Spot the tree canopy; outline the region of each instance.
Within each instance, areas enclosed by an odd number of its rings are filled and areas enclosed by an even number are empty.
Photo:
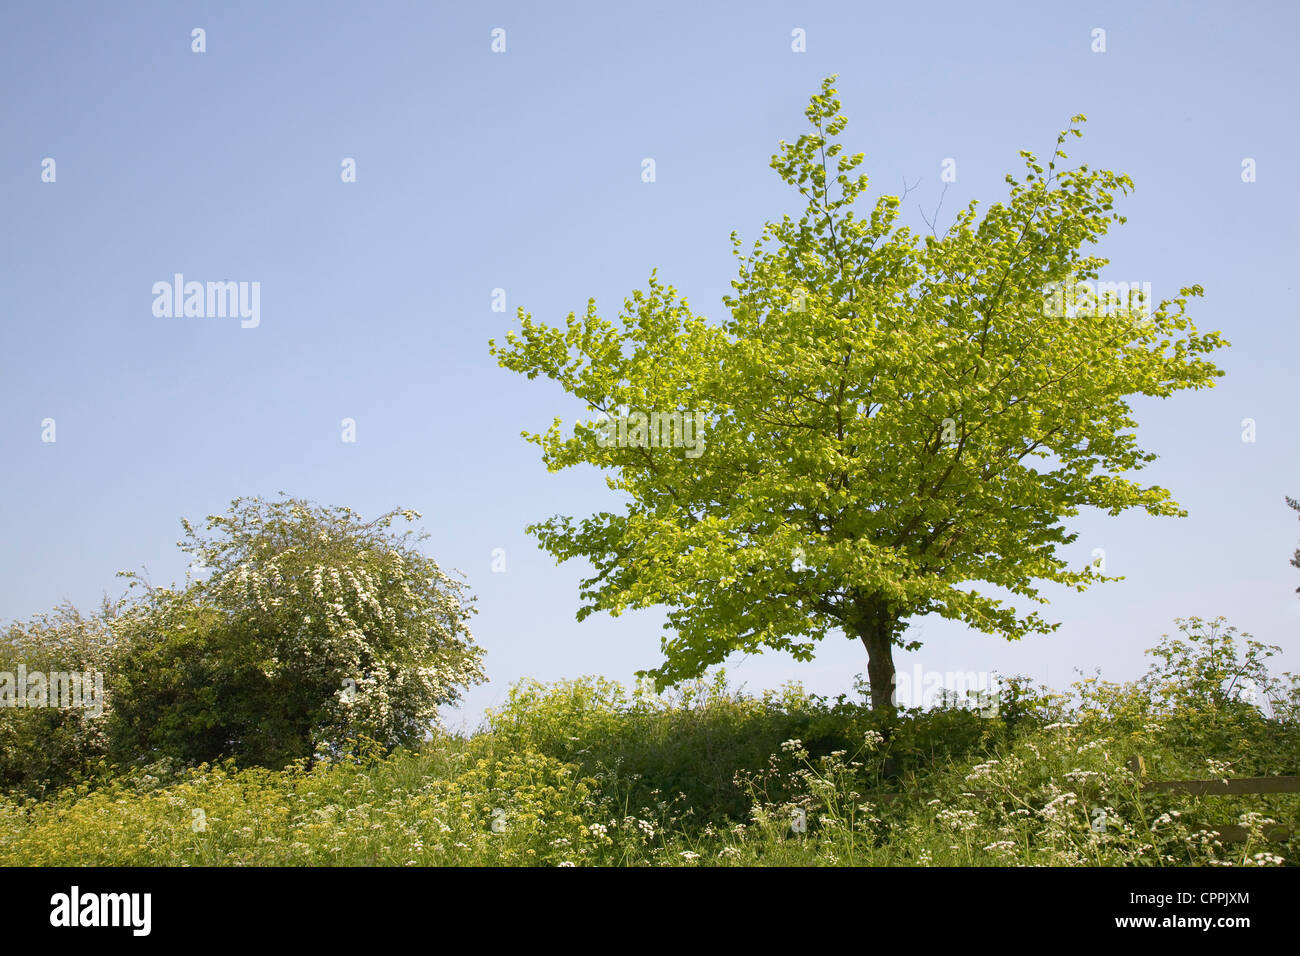
[[[586,463],[604,469],[625,507],[580,518],[556,515],[529,528],[557,560],[586,559],[595,569],[582,583],[579,615],[664,605],[669,609],[661,665],[647,672],[661,688],[698,675],[736,651],[783,650],[804,661],[828,633],[841,632],[866,644],[873,706],[892,706],[893,647],[904,644],[905,619],[933,612],[1009,640],[1056,628],[1036,613],[1022,613],[996,591],[1041,604],[1040,581],[1083,589],[1106,575],[1070,566],[1058,551],[1075,540],[1065,521],[1087,505],[1114,515],[1135,507],[1156,516],[1184,514],[1166,489],[1127,478],[1156,457],[1138,446],[1130,398],[1207,387],[1222,373],[1206,356],[1226,344],[1217,332],[1199,333],[1184,312],[1198,285],[1156,305],[1131,295],[1083,295],[1064,308],[1060,290],[1091,289],[1107,261],[1089,251],[1121,217],[1114,201],[1133,187],[1127,175],[1064,164],[1066,141],[1080,135],[1081,115],[1060,133],[1047,164],[1026,150],[1021,178],[1007,175],[1008,197],[982,211],[971,201],[943,234],[917,232],[900,222],[900,197],[882,195],[863,216],[854,209],[869,185],[840,140],[846,125],[831,77],[807,107],[810,130],[779,148],[770,165],[807,202],[802,214],[768,223],[749,251],[731,234],[739,269],[721,321],[706,320],[653,271],[647,289],[634,292],[615,321],[601,317],[594,300],[559,327],[536,322],[526,310],[493,353],[506,369],[551,379],[588,406],[589,420],[524,435],[539,446],[550,471]],[[703,453],[690,455],[673,433],[695,420],[703,432]]]

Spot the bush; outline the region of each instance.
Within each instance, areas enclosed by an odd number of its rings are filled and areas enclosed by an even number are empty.
[[[149,761],[168,755],[188,762],[210,762],[232,756],[241,763],[275,767],[343,750],[349,740],[368,738],[387,748],[420,741],[437,719],[438,706],[457,700],[464,685],[482,680],[481,655],[466,624],[473,606],[463,587],[412,546],[410,534],[389,531],[395,519],[417,519],[416,512],[393,511],[367,523],[348,508],[327,509],[289,498],[275,501],[236,499],[227,515],[209,517],[206,537],[185,522],[187,540],[180,545],[213,574],[177,590],[145,587],[144,597],[125,609],[113,624],[122,648],[113,724],[114,749],[121,761]]]
[[[0,692],[0,744],[0,790],[17,791],[35,796],[90,778],[108,752],[107,715],[110,708],[108,669],[112,647],[109,613],[85,617],[68,605],[27,622],[13,622],[0,637],[0,671],[15,683]],[[46,695],[45,706],[29,707],[16,699],[19,668],[30,674],[72,673],[92,679],[82,706],[60,706]]]
[[[489,713],[489,735],[495,746],[531,748],[574,764],[618,793],[620,801],[632,811],[673,806],[696,827],[747,817],[751,797],[739,779],[766,768],[784,741],[797,737],[815,757],[856,748],[868,731],[877,731],[889,742],[882,745],[882,761],[860,785],[872,789],[915,779],[931,767],[971,753],[983,753],[1008,732],[1005,721],[984,719],[971,709],[952,705],[928,711],[906,710],[887,715],[872,710],[866,698],[854,702],[843,696],[833,703],[793,685],[754,698],[729,690],[722,671],[711,679],[692,682],[671,693],[655,694],[645,682],[631,694],[615,682],[593,677],[547,685],[526,679],[512,687],[502,708]]]

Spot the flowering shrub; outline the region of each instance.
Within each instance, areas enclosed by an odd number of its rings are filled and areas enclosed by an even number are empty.
[[[413,511],[393,511],[367,523],[348,508],[325,508],[288,498],[275,501],[236,499],[228,514],[209,517],[206,536],[185,521],[186,539],[180,545],[211,573],[177,590],[145,587],[144,598],[125,608],[113,624],[121,645],[114,724],[115,750],[122,761],[168,754],[190,761],[210,761],[229,756],[275,768],[295,759],[339,752],[350,739],[367,738],[387,747],[418,742],[437,719],[438,706],[458,700],[462,686],[482,680],[481,653],[466,624],[473,606],[463,587],[413,546],[410,532],[392,533],[393,522],[419,518]]]

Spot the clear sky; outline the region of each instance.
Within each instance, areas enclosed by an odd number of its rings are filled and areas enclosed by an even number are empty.
[[[223,510],[234,496],[285,492],[374,514],[399,505],[422,511],[430,555],[465,574],[480,603],[474,626],[491,679],[450,722],[474,724],[515,679],[601,674],[622,680],[659,661],[660,611],[574,621],[580,566],[556,566],[523,529],[552,513],[583,515],[613,504],[596,471],[549,474],[519,432],[575,412],[556,387],[498,369],[486,342],[511,327],[516,306],[554,323],[593,297],[610,318],[653,269],[714,319],[735,272],[728,233],[752,241],[764,222],[800,207],[767,163],[779,143],[804,131],[803,107],[824,76],[838,72],[850,151],[864,150],[872,197],[919,181],[906,206],[915,225],[939,202],[943,160],[957,161],[940,222],[970,199],[999,200],[1022,147],[1044,154],[1073,113],[1090,118],[1070,157],[1130,174],[1138,184],[1105,246],[1111,279],[1151,282],[1156,298],[1200,282],[1192,318],[1234,343],[1216,359],[1228,374],[1213,389],[1138,403],[1141,444],[1162,457],[1141,475],[1172,490],[1188,519],[1081,514],[1069,557],[1081,565],[1103,547],[1109,572],[1127,577],[1082,594],[1049,588],[1057,633],[1011,645],[935,617],[912,626],[924,649],[898,656],[899,670],[1000,671],[1065,685],[1076,668],[1125,679],[1144,669],[1142,652],[1185,615],[1216,616],[1288,651],[1284,665],[1300,671],[1300,572],[1288,565],[1300,528],[1283,495],[1300,496],[1296,264],[1300,235],[1300,139],[1294,122],[1300,6],[1274,3],[564,3],[39,3],[0,7],[0,536],[0,619],[25,618],[67,599],[85,608],[122,589],[117,570],[146,567],[156,583],[183,577],[179,519]],[[797,678],[819,693],[845,693],[866,664],[861,645],[833,636],[809,665],[775,654],[732,660],[727,673],[753,690]],[[190,280],[260,282],[260,322],[154,316],[152,286],[178,273]],[[356,420],[356,443],[341,441],[341,419]],[[505,289],[508,314],[491,311],[495,288]],[[206,53],[192,52],[192,29],[206,30]],[[341,181],[343,159],[356,160],[356,183]],[[656,182],[641,182],[645,157],[656,160]],[[505,29],[506,52],[492,52],[492,30]],[[1243,159],[1255,159],[1256,182],[1242,182]],[[1242,441],[1242,419],[1255,419],[1256,441]],[[495,548],[505,549],[506,572],[491,571]],[[806,31],[806,53],[792,51],[794,29]],[[44,159],[55,159],[55,182],[42,182]],[[1106,52],[1093,52],[1095,28],[1105,29]],[[47,417],[58,440],[41,441]]]

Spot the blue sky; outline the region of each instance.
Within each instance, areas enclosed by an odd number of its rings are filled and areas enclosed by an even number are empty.
[[[1283,495],[1300,496],[1295,267],[1300,236],[1293,100],[1300,76],[1293,47],[1300,16],[1292,3],[1017,3],[295,4],[47,4],[0,9],[0,282],[6,314],[0,328],[0,619],[25,618],[67,599],[86,608],[121,590],[115,571],[145,567],[157,583],[183,577],[179,519],[221,511],[234,496],[286,492],[375,514],[399,505],[421,510],[432,556],[465,573],[480,602],[475,627],[493,683],[474,690],[453,722],[474,724],[516,678],[601,674],[624,680],[658,661],[659,611],[574,621],[580,566],[556,566],[523,529],[552,513],[584,515],[613,503],[594,470],[549,475],[519,432],[574,412],[557,388],[498,369],[487,350],[523,305],[539,320],[558,321],[593,297],[609,317],[654,268],[712,318],[735,273],[728,233],[751,242],[764,223],[800,205],[767,164],[779,141],[803,132],[802,109],[825,75],[838,72],[850,150],[864,150],[872,197],[920,181],[906,207],[914,224],[939,201],[941,161],[958,162],[940,222],[970,199],[999,200],[1022,147],[1044,154],[1074,112],[1090,117],[1071,158],[1131,174],[1138,187],[1120,209],[1130,220],[1107,238],[1108,278],[1151,282],[1157,299],[1193,282],[1205,286],[1192,317],[1231,340],[1215,389],[1138,403],[1141,444],[1162,456],[1143,476],[1172,490],[1188,519],[1081,514],[1069,556],[1081,565],[1101,546],[1118,581],[1081,594],[1049,588],[1058,632],[1011,645],[935,618],[913,625],[923,650],[898,656],[899,670],[1004,671],[1064,685],[1078,668],[1124,679],[1144,669],[1142,652],[1185,615],[1216,616],[1288,650],[1284,666],[1300,670],[1300,573],[1288,565],[1300,528]],[[755,690],[795,678],[821,693],[847,692],[866,664],[861,645],[833,636],[810,665],[775,654],[730,661],[729,676]],[[260,281],[261,320],[155,318],[151,286],[180,272],[190,279]],[[505,288],[509,314],[491,311],[492,289]],[[357,442],[340,441],[342,418],[356,419]],[[343,158],[356,159],[357,182],[340,181]],[[206,30],[206,53],[191,52],[192,28]],[[506,52],[491,52],[492,29],[506,30]],[[644,157],[656,160],[656,182],[640,181]],[[793,29],[806,30],[807,52],[791,51]],[[1257,441],[1242,442],[1242,419],[1256,420]],[[506,549],[506,573],[490,570],[495,548]],[[1241,181],[1245,157],[1256,160],[1257,182]],[[41,182],[44,158],[56,160],[56,182]],[[57,442],[42,442],[43,419],[55,419]],[[1092,52],[1094,28],[1106,30],[1106,52]]]

